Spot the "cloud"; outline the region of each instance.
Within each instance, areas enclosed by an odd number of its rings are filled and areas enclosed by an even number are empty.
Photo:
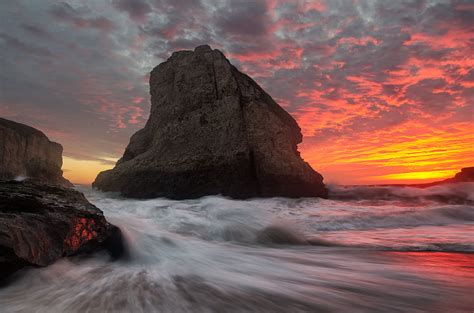
[[[243,0],[236,0],[234,1],[229,1],[215,12],[215,23],[218,31],[227,36],[247,37],[257,37],[266,35],[271,26],[269,16],[267,10],[267,6],[265,1],[259,0],[250,2]]]
[[[96,161],[108,157],[119,157],[132,134],[144,125],[150,108],[147,78],[150,70],[176,50],[191,49],[200,44],[208,44],[223,51],[233,64],[250,75],[297,119],[304,133],[304,142],[300,149],[304,157],[336,181],[343,169],[354,170],[350,182],[359,182],[368,174],[379,175],[384,166],[396,172],[410,165],[419,172],[409,156],[400,154],[397,161],[384,161],[388,151],[415,149],[409,143],[434,150],[450,146],[454,152],[445,152],[451,163],[442,163],[451,168],[462,165],[468,148],[468,123],[474,109],[474,61],[469,56],[474,55],[474,8],[466,1],[378,1],[240,0],[123,0],[78,2],[45,0],[42,4],[24,0],[0,2],[1,35],[0,112],[18,120],[46,129],[64,144],[67,155]],[[441,156],[433,156],[432,161],[441,162]]]
[[[113,0],[112,3],[118,10],[123,11],[128,13],[129,17],[133,20],[137,22],[142,22],[146,20],[147,16],[152,10],[151,6],[146,1],[138,0]]]
[[[79,28],[92,28],[104,31],[112,31],[115,27],[114,23],[108,19],[102,16],[92,17],[85,17],[81,10],[73,8],[71,5],[65,2],[61,2],[53,4],[50,11],[52,16],[58,20],[64,22],[70,23],[74,25]]]
[[[87,154],[77,153],[65,153],[65,156],[71,158],[78,160],[92,161],[97,162],[102,165],[110,166],[114,166],[116,164],[116,160],[109,160],[111,159],[93,157]]]
[[[39,26],[26,23],[22,23],[21,26],[23,29],[32,35],[37,37],[47,39],[51,39],[51,35],[47,31],[40,27]]]
[[[28,44],[14,37],[4,33],[0,33],[0,38],[4,43],[6,46],[20,52],[33,55],[40,56],[52,57],[54,55],[48,49]]]
[[[422,107],[426,110],[432,110],[435,112],[439,112],[443,110],[449,109],[449,106],[453,104],[453,98],[451,94],[445,91],[447,84],[446,80],[439,78],[435,79],[425,79],[407,87],[405,95],[406,99],[412,101]]]

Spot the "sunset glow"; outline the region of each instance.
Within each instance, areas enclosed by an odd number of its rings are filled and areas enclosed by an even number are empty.
[[[151,3],[138,1],[119,1],[51,2],[47,5],[37,6],[14,1],[3,10],[11,21],[0,35],[4,64],[1,76],[6,88],[0,96],[0,116],[40,128],[52,139],[63,144],[65,176],[77,183],[91,183],[99,171],[113,167],[114,161],[120,157],[131,135],[145,125],[149,111],[148,74],[152,68],[169,57],[172,51],[208,44],[223,51],[238,68],[252,76],[274,99],[294,116],[302,129],[304,139],[299,149],[304,158],[331,183],[359,184],[427,182],[450,177],[462,167],[473,166],[474,147],[474,7],[463,1],[327,1],[285,0],[208,2],[204,1],[156,1]],[[30,86],[27,94],[19,86]]]
[[[0,312],[176,312],[304,312],[388,312],[474,312],[474,0],[4,0],[0,0]]]
[[[109,169],[113,167],[112,163],[106,164],[100,161],[92,160],[78,160],[73,158],[67,157],[63,157],[63,176],[69,180],[77,184],[90,184],[95,178],[99,172]],[[117,160],[110,160],[114,162]]]

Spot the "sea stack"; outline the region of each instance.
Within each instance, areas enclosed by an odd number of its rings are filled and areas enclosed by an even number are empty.
[[[0,118],[0,180],[9,180],[18,177],[22,177],[40,181],[45,183],[66,186],[72,186],[72,184],[62,176],[62,153],[63,149],[60,144],[50,141],[46,135],[40,131],[29,126],[15,122],[6,119]]]
[[[221,52],[206,45],[197,47],[194,51],[175,51],[169,59],[153,69],[150,76],[151,112],[145,127],[133,135],[122,157],[113,169],[100,173],[92,186],[104,191],[116,191],[125,196],[136,198],[166,197],[173,199],[184,199],[218,194],[235,198],[266,197],[326,197],[327,193],[322,176],[300,157],[297,146],[302,140],[301,130],[295,120],[281,107],[251,78],[237,70]]]

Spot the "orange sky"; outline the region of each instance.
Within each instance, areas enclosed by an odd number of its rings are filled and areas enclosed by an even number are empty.
[[[376,134],[356,142],[347,141],[342,139],[323,145],[310,146],[303,143],[300,148],[303,158],[307,161],[318,171],[323,174],[327,183],[360,184],[405,183],[414,183],[429,182],[451,177],[462,168],[473,164],[474,148],[473,150],[474,135],[470,123],[457,125],[449,131],[440,131],[436,133],[425,133],[418,135],[413,133],[410,128],[396,132]],[[75,183],[90,184],[95,178],[98,172],[112,168],[113,165],[91,160],[79,160],[65,156],[63,162],[64,176]],[[406,126],[415,128],[420,126],[415,124]],[[109,161],[116,161],[110,157]]]
[[[474,6],[464,1],[388,1],[356,0],[352,1],[290,0],[223,1],[220,6],[198,0],[160,1],[135,0],[127,6],[119,6],[109,1],[27,3],[19,0],[5,3],[3,31],[0,35],[2,54],[0,116],[37,127],[64,146],[64,175],[75,183],[91,183],[98,172],[111,167],[121,155],[132,134],[144,126],[149,112],[148,74],[152,68],[169,57],[172,51],[208,44],[223,51],[234,65],[251,76],[298,121],[304,136],[299,149],[304,158],[331,183],[358,184],[427,182],[450,177],[462,167],[473,166],[474,144]]]

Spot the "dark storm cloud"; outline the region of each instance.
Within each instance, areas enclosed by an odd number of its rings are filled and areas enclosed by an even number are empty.
[[[239,0],[234,1],[229,1],[227,5],[216,12],[217,17],[215,21],[217,28],[221,33],[223,35],[233,35],[245,37],[257,37],[266,34],[271,25],[268,14],[266,2],[262,0],[253,1]]]
[[[1,34],[0,43],[2,56],[0,77],[2,89],[0,95],[0,115],[7,115],[11,118],[37,127],[43,130],[54,139],[62,143],[65,148],[65,155],[76,156],[90,155],[90,159],[96,159],[100,156],[116,156],[123,150],[122,146],[128,139],[129,133],[139,128],[146,117],[148,109],[146,85],[142,79],[148,68],[143,69],[134,61],[145,58],[128,51],[134,40],[125,32],[109,25],[119,25],[120,21],[111,22],[112,16],[99,16],[96,12],[109,14],[115,10],[109,6],[97,7],[52,2],[35,5],[24,5],[20,2],[16,2],[14,7],[3,11],[11,13],[2,17],[2,28],[5,32]],[[56,21],[51,24],[51,17],[61,22],[59,27]]]
[[[442,90],[448,86],[448,82],[441,78],[439,79],[425,79],[407,87],[407,90],[405,94],[405,98],[414,102],[418,105],[423,107],[427,111],[441,111],[447,108],[453,104],[453,99],[451,95],[447,92]]]
[[[177,1],[169,0],[154,0],[150,2],[155,10],[147,22],[137,28],[146,39],[145,47],[155,58],[162,61],[168,58],[171,52],[176,50],[191,49],[199,45],[213,43],[212,34],[212,25],[208,23],[211,18],[211,14],[199,0],[181,0]]]
[[[145,20],[147,15],[152,11],[152,9],[148,2],[140,0],[113,0],[112,2],[115,7],[120,10],[127,12],[130,18],[135,21],[140,22]]]
[[[25,23],[20,26],[26,31],[34,36],[46,39],[51,39],[51,35],[45,30],[42,28],[38,26]]]
[[[54,55],[47,49],[35,46],[24,42],[16,38],[6,34],[2,33],[0,33],[0,39],[3,41],[7,48],[11,48],[16,51],[28,54],[36,55],[37,56],[45,56],[50,57]]]
[[[474,82],[474,68],[472,69],[470,69],[468,73],[462,77],[462,80],[469,82]]]
[[[202,0],[150,0],[151,2],[158,11],[164,11],[167,13],[171,12],[176,13],[180,12],[184,14],[190,11],[193,11],[202,7]]]
[[[108,19],[102,16],[94,17],[85,17],[83,11],[74,8],[66,2],[61,2],[52,5],[50,11],[52,16],[61,21],[71,23],[80,28],[94,28],[99,29],[105,31],[112,31],[115,27],[114,23]]]

